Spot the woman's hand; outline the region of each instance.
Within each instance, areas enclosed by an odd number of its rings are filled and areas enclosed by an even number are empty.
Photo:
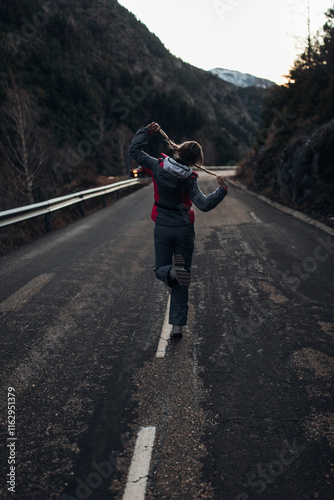
[[[150,133],[153,133],[159,131],[161,127],[160,126],[159,124],[155,122],[152,122],[146,127]]]
[[[228,189],[228,185],[224,179],[223,175],[220,175],[216,177],[218,184],[223,187],[227,189]]]

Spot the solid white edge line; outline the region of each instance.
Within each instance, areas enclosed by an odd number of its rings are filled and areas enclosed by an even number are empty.
[[[142,427],[138,434],[134,452],[128,475],[125,491],[123,496],[123,500],[144,500],[146,491],[147,478],[149,471],[150,465],[156,430],[156,427]]]
[[[170,339],[171,327],[169,324],[169,313],[170,307],[171,295],[169,295],[167,303],[167,306],[163,325],[157,350],[156,355],[157,358],[161,358],[165,356],[168,343],[169,339]]]
[[[266,197],[255,192],[251,191],[244,185],[239,181],[233,180],[231,177],[227,180],[236,187],[249,194],[252,196],[256,197],[279,210],[315,227],[333,236],[334,236],[334,229],[310,217],[303,213],[286,206],[280,204]]]

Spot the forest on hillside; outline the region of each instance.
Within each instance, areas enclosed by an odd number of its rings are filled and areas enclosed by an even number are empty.
[[[193,138],[201,142],[205,150],[207,164],[235,164],[251,146],[255,138],[264,91],[257,89],[240,93],[236,87],[209,73],[192,66],[171,55],[156,36],[115,0],[10,0],[0,0],[0,40],[2,54],[0,60],[0,159],[0,211],[50,198],[96,185],[96,178],[127,175],[130,167],[127,151],[134,132],[153,119],[162,123],[167,133],[176,141]],[[155,138],[154,147],[160,152],[166,145]]]
[[[122,88],[124,93],[137,85],[143,88],[142,93],[134,102],[131,117],[133,121],[140,114],[152,82],[144,71],[135,77],[128,71],[128,63],[124,58],[115,56],[111,47],[107,50],[100,50],[105,42],[106,31],[113,21],[121,27],[121,16],[124,24],[133,21],[128,12],[112,0],[95,2],[95,12],[91,12],[92,3],[85,0],[76,1],[58,0],[52,3],[33,0],[15,0],[0,3],[0,26],[2,53],[0,64],[1,81],[0,88],[0,106],[2,119],[0,129],[0,147],[2,154],[0,170],[0,188],[1,210],[42,200],[64,192],[65,186],[77,178],[83,187],[99,174],[112,175],[124,174],[126,166],[122,144],[123,136],[119,131],[112,134],[119,125],[124,126],[124,111],[108,112],[113,105],[117,111],[116,101]],[[161,48],[158,41],[152,36],[151,43],[157,53]],[[122,154],[113,154],[117,141],[121,146],[116,150]],[[111,162],[115,163],[113,170],[107,167]],[[147,91],[143,86],[143,81],[147,82]]]
[[[326,14],[326,22],[321,33],[313,39],[309,38],[305,49],[290,70],[288,84],[273,87],[265,100],[262,116],[262,123],[252,150],[239,166],[239,177],[252,189],[299,208],[332,224],[334,216],[334,8],[330,8]]]

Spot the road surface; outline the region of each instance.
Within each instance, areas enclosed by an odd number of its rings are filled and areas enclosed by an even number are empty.
[[[189,322],[182,340],[165,343],[165,355],[156,357],[168,303],[168,290],[154,277],[153,223],[150,219],[153,191],[151,185],[88,217],[52,233],[0,259],[1,383],[2,462],[5,469],[0,486],[1,498],[38,499],[114,499],[135,498],[132,488],[143,488],[147,499],[287,500],[332,499],[334,467],[333,393],[334,351],[333,271],[334,237],[283,212],[231,184],[229,195],[212,213],[196,213],[196,242],[190,298]],[[200,186],[207,195],[215,186],[215,179],[200,173]],[[133,465],[139,448],[139,465]]]

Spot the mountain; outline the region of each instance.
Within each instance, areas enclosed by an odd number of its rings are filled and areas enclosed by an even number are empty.
[[[267,79],[257,77],[253,75],[247,73],[243,73],[235,70],[231,70],[220,68],[216,68],[209,71],[221,79],[232,84],[243,88],[255,86],[260,88],[267,89],[276,84],[275,83]]]
[[[46,2],[39,0],[13,0],[0,3],[0,39],[2,54],[0,60],[0,109],[2,117],[0,128],[0,210],[67,193],[74,186],[89,187],[99,175],[108,176],[126,174],[131,166],[126,152],[137,128],[154,120],[176,141],[191,139],[197,140],[203,145],[206,165],[234,164],[244,156],[254,142],[264,94],[256,92],[243,94],[241,89],[221,80],[209,72],[196,68],[171,55],[157,37],[115,0],[79,0]],[[167,149],[161,137],[153,136],[149,151],[153,154]]]

